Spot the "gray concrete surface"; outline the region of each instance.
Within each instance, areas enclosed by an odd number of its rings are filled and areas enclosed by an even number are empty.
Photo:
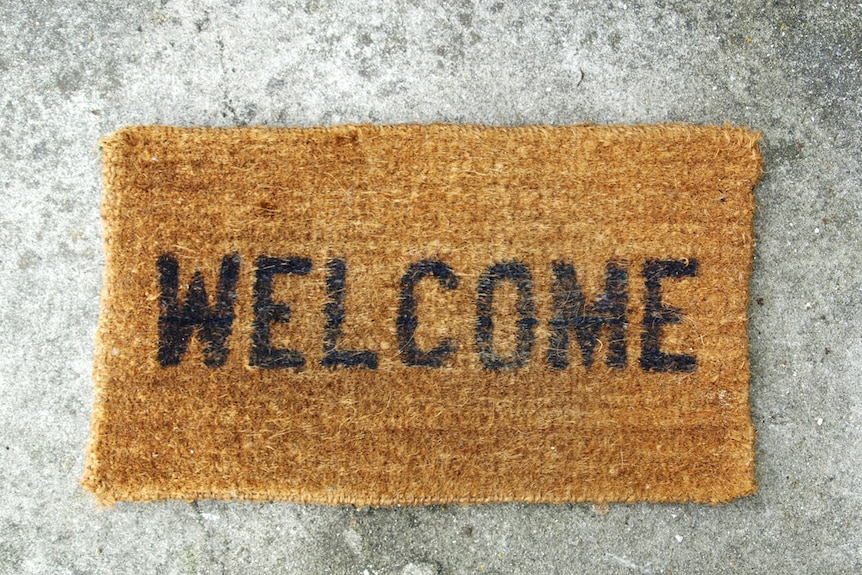
[[[323,1],[184,0],[87,2],[5,1],[0,6],[0,203],[0,573],[310,573],[419,575],[469,573],[862,573],[862,219],[862,88],[862,3],[714,0],[697,3],[673,0],[552,2],[391,0]],[[725,505],[491,505],[369,509],[208,501],[121,505],[102,510],[80,486],[93,396],[90,374],[101,281],[99,138],[126,124],[307,126],[363,122],[384,123],[437,121],[499,124],[666,122],[745,124],[762,131],[767,173],[757,189],[757,252],[751,304],[752,407],[757,432],[759,494]]]

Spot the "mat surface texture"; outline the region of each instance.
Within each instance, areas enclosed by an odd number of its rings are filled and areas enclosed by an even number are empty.
[[[506,501],[726,501],[755,491],[746,322],[752,250],[753,188],[762,170],[756,135],[744,129],[677,125],[488,128],[437,124],[290,129],[187,129],[154,126],[125,128],[103,141],[106,269],[94,372],[96,399],[84,482],[101,501],[224,498],[379,505]]]

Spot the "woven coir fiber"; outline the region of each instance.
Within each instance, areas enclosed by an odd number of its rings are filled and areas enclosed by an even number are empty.
[[[506,501],[726,501],[755,491],[746,330],[747,288],[752,260],[753,187],[762,169],[756,135],[743,129],[676,125],[485,128],[472,126],[413,125],[286,129],[190,129],[132,126],[103,141],[106,269],[95,364],[96,401],[84,482],[103,502],[173,498],[232,498],[369,505]]]

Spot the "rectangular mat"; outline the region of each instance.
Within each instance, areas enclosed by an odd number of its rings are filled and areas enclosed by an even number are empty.
[[[752,258],[753,187],[762,170],[756,135],[744,129],[677,125],[625,127],[487,127],[440,125],[406,125],[289,129],[194,129],[132,126],[103,141],[105,276],[94,373],[96,397],[84,482],[102,502],[172,498],[230,498],[369,505],[509,501],[725,501],[754,492],[753,433],[748,404],[747,289]]]

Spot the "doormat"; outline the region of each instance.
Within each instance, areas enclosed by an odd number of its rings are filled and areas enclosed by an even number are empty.
[[[298,129],[130,127],[102,142],[106,266],[94,372],[96,398],[84,482],[100,501],[217,498],[369,505],[501,502],[723,502],[754,492],[753,431],[748,404],[747,291],[753,251],[753,188],[762,170],[756,134],[732,127],[658,126],[490,127],[443,125],[398,125]]]

